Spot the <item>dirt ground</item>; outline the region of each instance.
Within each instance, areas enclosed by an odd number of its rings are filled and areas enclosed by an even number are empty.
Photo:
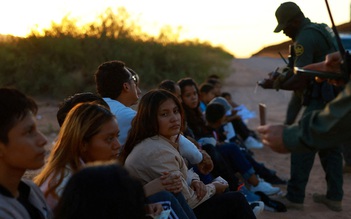
[[[247,59],[235,59],[232,64],[236,71],[224,82],[223,91],[227,91],[231,93],[234,101],[245,106],[259,115],[258,107],[259,103],[264,103],[267,107],[267,123],[273,124],[283,122],[287,106],[291,93],[286,91],[265,90],[256,86],[256,82],[266,77],[269,72],[273,71],[276,67],[285,65],[281,59],[258,57]],[[263,219],[277,218],[282,219],[319,219],[323,218],[330,219],[342,219],[351,218],[351,174],[344,174],[344,188],[343,211],[339,213],[331,211],[323,205],[314,203],[312,199],[312,194],[317,192],[322,193],[326,193],[326,183],[324,179],[325,175],[318,158],[316,155],[315,164],[310,174],[310,178],[306,190],[305,207],[305,211],[289,210],[285,213],[281,213],[264,211],[258,218]],[[277,174],[282,177],[288,179],[290,172],[290,156],[287,154],[278,154],[267,148],[262,149],[254,149],[256,160],[263,162],[269,167],[277,171]],[[255,129],[259,123],[259,117],[249,120],[248,124],[250,128]],[[281,189],[286,193],[286,186],[281,186]]]
[[[283,122],[287,104],[290,98],[291,93],[285,91],[265,90],[256,86],[256,82],[266,77],[267,73],[274,70],[277,66],[283,66],[284,62],[279,58],[254,57],[249,59],[233,59],[233,66],[235,70],[228,78],[224,80],[223,91],[227,91],[231,93],[234,101],[239,104],[243,104],[258,115],[258,103],[264,103],[267,107],[267,123],[281,123]],[[320,164],[318,156],[316,157],[314,166],[311,172],[309,182],[306,189],[305,210],[303,211],[290,210],[284,213],[280,213],[264,211],[258,218],[263,219],[277,218],[282,219],[319,219],[323,218],[332,219],[344,219],[351,218],[351,174],[344,174],[344,190],[343,211],[339,213],[331,211],[321,204],[317,204],[312,201],[312,194],[316,192],[323,193],[326,191],[326,184],[324,178],[324,173]],[[59,129],[56,119],[56,114],[59,102],[54,100],[45,100],[37,99],[39,104],[38,123],[39,127],[48,138],[49,143],[46,147],[50,148],[50,143],[54,140]],[[287,179],[289,178],[290,164],[290,156],[287,154],[278,154],[273,152],[267,147],[262,149],[254,149],[256,160],[263,162],[270,168],[276,170],[278,175]],[[248,121],[248,126],[254,130],[259,123],[258,117]],[[37,172],[28,172],[26,177],[31,177]],[[286,192],[286,186],[281,186],[282,190]]]

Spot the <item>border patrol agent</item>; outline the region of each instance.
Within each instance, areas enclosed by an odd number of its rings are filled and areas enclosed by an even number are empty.
[[[313,152],[295,153],[291,153],[291,174],[287,189],[287,194],[282,201],[290,208],[302,210],[305,196],[305,189],[308,181],[309,175],[313,165],[316,152],[318,152],[322,166],[326,174],[327,188],[327,194],[313,194],[313,200],[318,203],[324,203],[329,208],[334,211],[342,211],[341,203],[343,196],[343,179],[342,168],[343,162],[342,157],[341,146],[336,146],[329,149],[323,149]],[[337,50],[336,43],[333,32],[327,25],[323,24],[314,23],[309,20],[295,3],[291,2],[284,2],[278,8],[275,14],[278,24],[274,31],[277,33],[283,30],[284,34],[291,38],[294,43],[294,48],[296,56],[294,62],[294,67],[302,67],[309,64],[323,61],[326,55]],[[292,68],[283,68],[273,83],[273,88],[278,89],[293,90],[295,95],[300,98],[305,108],[303,115],[307,114],[314,110],[320,110],[337,95],[338,91],[335,87],[326,82],[320,83],[316,83],[312,77],[297,75],[294,74]]]

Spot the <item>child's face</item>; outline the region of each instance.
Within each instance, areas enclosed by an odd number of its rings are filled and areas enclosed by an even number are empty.
[[[22,120],[16,122],[13,128],[9,131],[8,135],[9,141],[6,145],[0,141],[0,152],[2,165],[5,165],[11,168],[22,171],[38,169],[44,165],[44,160],[46,152],[44,147],[48,141],[44,136],[38,129],[36,123],[35,117],[32,113],[28,113]]]
[[[185,86],[183,89],[182,97],[183,103],[187,106],[192,109],[196,108],[198,105],[198,100],[199,102],[198,95],[198,94],[196,90],[195,86],[191,85],[189,86]]]
[[[159,106],[158,110],[157,115],[159,130],[159,135],[160,135],[166,138],[171,139],[173,135],[174,136],[179,134],[180,133],[181,125],[181,115],[179,111],[179,109],[175,102],[171,99],[168,99]]]
[[[116,119],[113,118],[101,126],[101,130],[88,141],[85,146],[85,151],[82,156],[83,160],[86,162],[103,161],[107,161],[117,159],[118,153],[121,146],[118,140],[119,128]]]
[[[214,90],[212,90],[207,93],[202,93],[201,96],[202,101],[206,104],[207,104],[213,99],[216,97]]]

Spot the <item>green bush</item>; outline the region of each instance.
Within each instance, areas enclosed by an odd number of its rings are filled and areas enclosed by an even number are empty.
[[[148,89],[155,87],[159,82],[167,78],[176,81],[184,77],[191,77],[201,83],[209,74],[216,74],[225,78],[231,70],[230,66],[233,56],[221,48],[211,46],[209,43],[202,43],[197,40],[182,42],[178,41],[179,33],[173,33],[172,29],[168,27],[162,29],[158,37],[149,36],[141,31],[140,27],[134,22],[124,8],[120,8],[115,12],[109,8],[93,22],[80,27],[76,26],[76,20],[64,17],[60,24],[52,23],[51,28],[46,30],[41,33],[34,29],[27,38],[20,38],[12,37],[0,42],[0,86],[10,86],[15,87],[31,95],[44,96],[56,98],[63,98],[77,92],[90,91],[95,92],[95,88],[93,74],[98,65],[109,60],[121,60],[134,69],[141,77],[141,88]]]

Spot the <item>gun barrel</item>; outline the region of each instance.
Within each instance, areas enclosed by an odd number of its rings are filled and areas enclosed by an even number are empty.
[[[280,51],[278,52],[280,56],[283,60],[285,63],[285,64],[289,64],[288,63],[284,57],[283,56],[281,52]]]

